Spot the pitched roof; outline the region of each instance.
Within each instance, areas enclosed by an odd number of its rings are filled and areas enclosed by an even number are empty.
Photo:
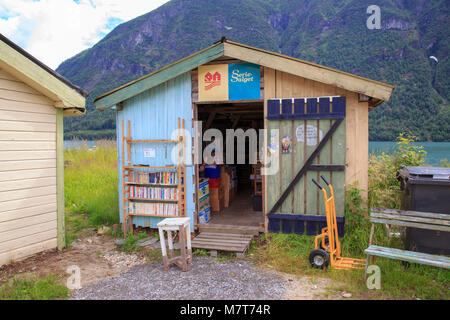
[[[360,93],[378,100],[379,102],[388,101],[395,87],[391,85],[320,65],[277,53],[268,51],[232,41],[222,37],[222,40],[207,48],[193,54],[142,77],[123,85],[96,98],[94,102],[97,108],[101,109],[112,106],[193,69],[199,66],[224,56],[252,63],[271,68],[288,73],[355,92]]]
[[[85,113],[85,99],[89,94],[85,91],[72,83],[61,75],[57,73],[14,43],[0,33],[0,67],[18,78],[55,102],[54,107],[65,108],[65,115],[77,115]]]

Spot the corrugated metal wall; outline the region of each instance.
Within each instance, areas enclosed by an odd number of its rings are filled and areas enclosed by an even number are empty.
[[[125,101],[123,110],[116,113],[119,181],[119,195],[120,217],[122,222],[122,161],[121,120],[125,121],[125,135],[127,121],[131,120],[131,138],[136,139],[171,139],[173,132],[178,128],[177,118],[185,119],[185,128],[193,135],[192,123],[191,80],[190,71]],[[155,166],[173,165],[171,154],[174,144],[134,144],[132,148],[132,164],[144,164]],[[192,166],[186,166],[186,215],[191,218],[191,230],[194,230],[193,226],[195,207],[193,196],[196,187],[193,180],[194,170]],[[163,218],[147,217],[133,217],[133,223],[137,226],[156,228],[158,223]],[[144,148],[152,148],[156,150],[156,158],[144,158]],[[185,154],[191,158],[191,153],[188,148]]]

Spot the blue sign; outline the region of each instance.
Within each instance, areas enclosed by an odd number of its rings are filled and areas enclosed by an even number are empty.
[[[247,63],[240,63],[236,64],[229,64],[228,83],[229,81],[229,100],[243,100],[260,99],[260,66],[255,64]]]

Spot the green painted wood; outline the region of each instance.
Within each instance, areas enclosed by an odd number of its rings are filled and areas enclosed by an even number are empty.
[[[370,220],[374,223],[381,223],[386,224],[403,226],[407,227],[411,227],[430,230],[441,231],[450,232],[450,227],[446,226],[433,225],[413,222],[409,222],[401,221],[397,219],[372,218]]]
[[[216,45],[198,53],[166,67],[151,74],[129,85],[107,95],[99,99],[94,102],[97,108],[101,108],[110,107],[139,94],[145,91],[191,70],[196,68],[201,65],[216,59],[224,55],[224,43],[220,43]]]
[[[434,213],[428,212],[410,211],[398,210],[394,209],[372,208],[371,209],[371,213],[382,213],[395,215],[402,216],[423,217],[426,218],[437,219],[450,221],[450,215],[448,214]]]
[[[318,200],[323,202],[323,197],[320,190],[313,184],[312,180],[313,178],[317,180],[317,172],[311,171],[307,171],[306,176],[305,174],[306,180],[306,203],[305,214],[310,215],[319,215]],[[306,123],[305,132],[304,136],[306,141],[307,133],[306,131],[308,126],[311,126],[315,128],[317,135],[318,133],[318,122],[321,120],[307,120]],[[318,143],[313,145],[309,145],[306,143],[307,157],[311,155],[317,147]],[[319,164],[317,157],[313,162],[313,164]]]
[[[65,218],[64,191],[64,150],[63,113],[63,108],[57,108],[56,113],[56,173],[57,177],[56,181],[57,185],[57,245],[59,250],[62,250],[65,246]]]
[[[333,136],[331,137],[322,150],[319,156],[318,161],[318,165],[324,165],[331,164],[331,153],[330,146],[332,147]],[[326,189],[329,197],[331,195],[330,191],[325,185],[325,183],[320,177],[322,174],[331,184],[331,175],[330,171],[318,171],[320,182]],[[323,120],[319,120],[319,130],[325,133],[328,132],[331,127],[330,119],[325,119]],[[319,196],[319,215],[325,216],[326,214],[325,206],[322,191]],[[340,199],[335,199],[335,203],[337,201]]]
[[[409,222],[423,223],[426,224],[435,225],[450,226],[450,221],[446,220],[434,219],[418,217],[410,216],[402,216],[389,214],[377,213],[372,213],[371,216],[372,218],[376,218],[394,220]]]
[[[364,251],[367,255],[383,257],[392,259],[396,260],[407,261],[413,263],[423,264],[428,265],[450,269],[450,258],[442,256],[434,255],[411,251],[403,250],[392,248],[383,247],[372,245]]]
[[[297,129],[302,125],[304,126],[306,122],[305,120],[294,120],[294,132],[293,143],[294,171],[295,173],[299,171],[302,167],[306,159],[304,154],[305,148],[305,143],[297,140],[296,133]],[[305,214],[305,192],[304,194],[305,186],[305,176],[303,176],[294,188],[294,207],[293,209],[295,214]]]
[[[280,154],[281,166],[281,190],[286,190],[295,174],[292,171],[292,157],[293,159],[292,150],[292,145],[290,154]],[[292,120],[284,120],[280,122],[280,129],[281,141],[285,136],[289,136],[292,140]],[[292,214],[293,210],[292,206],[293,196],[291,192],[283,203],[279,211],[281,213]],[[280,145],[281,148],[281,142]]]
[[[279,172],[275,172],[277,173],[266,175],[267,191],[266,195],[267,199],[267,207],[268,209],[272,208],[280,196],[280,176]],[[279,121],[267,121],[267,129],[268,134],[267,139],[268,147],[272,143],[271,136],[276,133],[279,128]],[[279,142],[279,138],[276,138],[276,143],[278,146],[277,151],[274,156],[273,161],[269,166],[273,166],[275,162],[280,160],[279,147],[280,149]],[[276,134],[276,137],[279,137],[279,134]],[[267,150],[267,151],[269,155],[269,151]]]
[[[344,165],[345,167],[346,159],[346,121],[343,121],[336,131],[333,135],[332,140],[332,163],[329,164]],[[334,191],[335,196],[335,200],[336,216],[341,217],[345,217],[345,171],[336,171],[332,173],[332,177],[331,181]],[[333,122],[337,120],[333,120]]]

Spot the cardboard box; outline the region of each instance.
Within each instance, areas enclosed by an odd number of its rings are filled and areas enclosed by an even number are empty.
[[[214,212],[221,211],[223,207],[223,193],[221,196],[220,188],[214,188],[210,189],[210,201],[211,211],[216,211]]]
[[[199,217],[199,223],[203,224],[208,222],[210,219],[210,207],[209,207],[205,209],[201,211],[200,210]]]

